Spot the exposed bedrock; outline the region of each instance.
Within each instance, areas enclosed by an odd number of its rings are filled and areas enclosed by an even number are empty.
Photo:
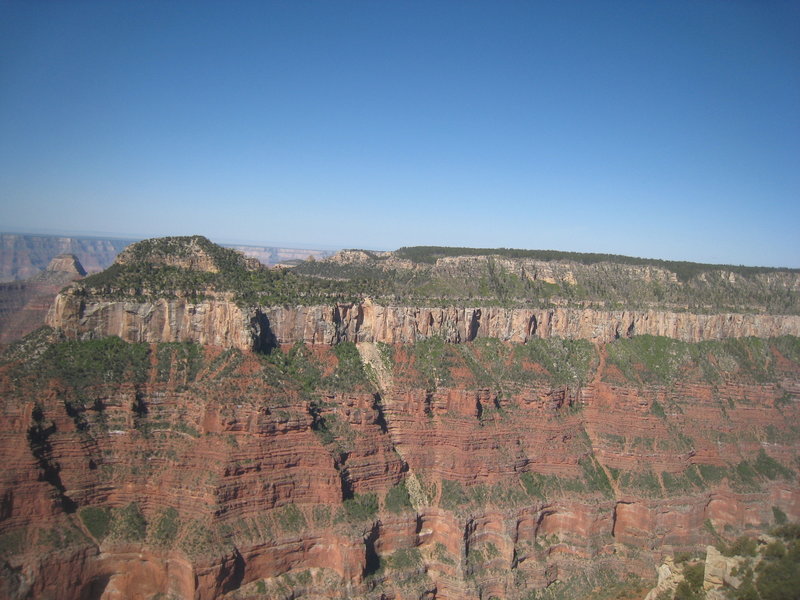
[[[332,345],[342,341],[362,342],[409,343],[436,335],[454,344],[484,337],[522,343],[532,338],[562,338],[610,341],[616,338],[645,334],[664,336],[689,342],[747,336],[768,337],[800,334],[800,316],[755,314],[699,314],[657,311],[607,311],[566,308],[545,309],[477,308],[425,308],[402,306],[382,306],[369,302],[328,306],[262,307],[243,308],[223,298],[193,302],[183,298],[160,299],[150,302],[99,300],[82,297],[67,290],[58,296],[46,322],[72,338],[87,339],[115,335],[127,341],[144,342],[188,341],[244,349],[259,349],[276,343],[289,344],[300,341],[313,345]]]
[[[209,300],[193,303],[181,298],[161,299],[150,302],[112,301],[87,301],[66,291],[58,296],[47,318],[47,324],[60,330],[71,339],[95,339],[110,336],[117,336],[128,342],[188,342],[249,350],[258,349],[268,342],[265,336],[269,333],[260,311],[243,309],[228,300]]]
[[[737,481],[738,465],[756,465],[762,448],[783,464],[793,465],[799,402],[777,385],[734,378],[712,385],[699,381],[682,382],[671,387],[624,385],[598,379],[581,388],[530,386],[497,404],[497,391],[461,385],[430,390],[405,384],[399,348],[393,386],[377,401],[373,391],[317,393],[312,401],[295,389],[265,384],[262,360],[255,354],[206,349],[206,359],[193,381],[181,378],[177,363],[160,367],[154,359],[144,383],[118,382],[86,388],[87,400],[80,419],[67,411],[67,390],[58,381],[33,389],[19,388],[5,366],[0,372],[0,444],[6,464],[0,475],[0,535],[8,545],[15,535],[32,543],[0,561],[0,598],[117,599],[163,595],[202,600],[289,596],[280,591],[292,582],[294,597],[379,599],[383,588],[397,598],[476,599],[494,596],[515,599],[598,566],[650,578],[663,553],[713,542],[710,529],[758,530],[774,519],[773,506],[792,519],[800,519],[800,489],[795,476]],[[92,540],[81,516],[85,507],[108,507],[119,512],[134,503],[147,521],[146,536],[137,543],[124,540],[129,533],[116,522],[106,539]],[[388,493],[401,481],[411,491],[413,478],[422,490],[397,511],[389,509]],[[347,500],[374,494],[381,504],[366,517],[347,517]],[[176,539],[159,539],[159,523],[170,506],[176,510]],[[317,347],[322,366],[335,364],[331,348]],[[66,496],[80,508],[70,515],[61,498]],[[604,484],[597,468],[606,468],[612,488]],[[796,382],[796,365],[782,375]],[[657,401],[665,414],[653,413]]]

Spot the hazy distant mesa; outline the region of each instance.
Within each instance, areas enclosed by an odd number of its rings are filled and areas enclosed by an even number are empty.
[[[0,282],[27,279],[43,271],[56,255],[67,253],[74,254],[89,274],[99,272],[111,265],[116,255],[126,247],[139,240],[128,238],[111,238],[5,233],[0,233]],[[265,265],[290,264],[305,260],[312,256],[319,259],[332,253],[325,250],[248,245],[230,245],[230,247],[258,260]]]

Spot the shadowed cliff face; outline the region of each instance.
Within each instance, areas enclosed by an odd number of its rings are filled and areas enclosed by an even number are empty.
[[[690,548],[772,523],[775,507],[793,519],[800,519],[800,487],[797,480],[800,403],[800,347],[796,338],[729,340],[696,344],[643,336],[596,346],[583,340],[537,339],[523,345],[482,338],[455,346],[435,337],[412,344],[341,343],[336,346],[283,345],[267,355],[188,343],[136,344],[113,338],[90,341],[59,341],[42,333],[13,348],[0,372],[0,441],[5,462],[0,481],[0,543],[5,597],[135,597],[256,598],[260,597],[403,598],[522,598],[548,585],[576,586],[574,595],[629,573],[651,578],[663,552]]]

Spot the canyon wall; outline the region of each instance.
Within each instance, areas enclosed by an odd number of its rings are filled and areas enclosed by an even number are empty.
[[[147,241],[127,251],[107,274],[75,284],[58,295],[46,320],[55,330],[41,329],[4,353],[0,368],[0,600],[175,597],[196,599],[527,600],[544,596],[584,600],[637,577],[653,580],[662,557],[747,533],[762,532],[784,519],[800,520],[800,316],[759,312],[708,314],[663,310],[535,309],[471,306],[441,296],[442,307],[385,305],[371,300],[325,303],[324,297],[379,297],[330,284],[344,279],[305,280],[291,272],[265,270],[196,236]],[[481,261],[443,260],[439,268],[455,279]],[[645,273],[648,282],[679,284],[657,270]],[[283,298],[272,305],[244,304],[244,298]],[[796,304],[794,288],[783,286],[787,308]],[[480,259],[493,269],[501,262]]]
[[[312,344],[333,344],[340,341],[398,343],[408,343],[438,335],[453,344],[485,337],[520,343],[533,338],[558,338],[594,340],[603,342],[622,337],[645,334],[663,336],[687,342],[749,336],[772,337],[782,335],[800,335],[800,316],[790,315],[728,314],[698,314],[658,311],[604,311],[589,309],[558,308],[550,309],[513,309],[496,307],[474,308],[424,308],[401,306],[381,306],[368,301],[358,304],[348,304],[331,307],[265,307],[260,309],[267,317],[271,331],[280,343],[300,341]]]
[[[436,336],[454,344],[487,337],[521,344],[533,338],[584,339],[605,342],[621,337],[648,334],[690,342],[752,336],[771,337],[800,334],[800,315],[701,314],[659,311],[608,311],[567,308],[540,309],[478,308],[425,308],[402,306],[381,306],[368,301],[330,306],[260,307],[243,308],[228,300],[216,299],[193,302],[180,298],[162,299],[146,302],[85,298],[69,290],[58,296],[46,322],[75,340],[114,335],[131,342],[190,341],[244,349],[262,348],[272,343],[289,344],[300,341],[314,345],[331,345],[344,341],[360,342],[409,343]]]
[[[58,344],[28,364],[0,364],[0,449],[5,457],[0,482],[0,598],[104,599],[166,595],[200,600],[261,598],[477,600],[492,597],[520,600],[549,586],[565,586],[575,579],[634,574],[650,579],[664,554],[712,542],[718,533],[760,530],[780,512],[800,520],[800,493],[796,473],[781,465],[796,466],[800,407],[800,357],[780,344],[764,348],[772,376],[766,380],[747,373],[748,361],[718,357],[727,370],[712,384],[688,361],[669,385],[628,381],[609,354],[611,346],[634,343],[623,339],[598,348],[585,343],[589,367],[578,384],[554,384],[543,365],[525,354],[518,367],[506,368],[521,346],[478,340],[474,344],[430,346],[358,344],[363,362],[381,371],[378,384],[359,374],[346,379],[344,349],[321,345],[267,359],[253,353],[185,345],[131,345],[110,339],[88,345]],[[556,355],[566,342],[538,340],[543,356]],[[121,375],[111,376],[115,356],[124,358]],[[439,373],[433,383],[424,374],[429,365]]]
[[[57,255],[67,253],[74,254],[88,272],[98,272],[108,267],[120,251],[135,240],[126,239],[109,239],[9,233],[0,233],[0,281],[11,281],[31,278],[47,268],[48,263]]]
[[[58,294],[45,322],[73,339],[95,339],[110,336],[116,336],[128,342],[191,342],[243,349],[259,348],[265,332],[260,321],[261,314],[257,311],[248,311],[227,300],[210,300],[198,302],[190,302],[182,298],[161,299],[150,302],[116,301],[88,301],[68,292]]]
[[[0,346],[10,343],[23,337],[43,325],[54,300],[61,289],[69,283],[85,276],[86,272],[76,257],[70,254],[62,254],[54,257],[43,271],[29,279],[22,281],[0,283]]]

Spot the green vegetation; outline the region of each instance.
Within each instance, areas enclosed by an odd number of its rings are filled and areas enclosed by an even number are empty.
[[[646,383],[668,383],[674,379],[682,365],[688,361],[688,344],[670,338],[647,335],[638,335],[630,339],[622,338],[607,346],[608,352],[608,362],[618,367],[623,374],[631,381],[642,381]]]
[[[60,550],[83,544],[87,541],[86,536],[76,527],[71,522],[67,522],[62,525],[57,525],[51,528],[44,530],[40,530],[40,542],[49,547],[56,550]]]
[[[792,479],[795,473],[765,453],[764,448],[760,448],[756,460],[754,464],[754,468],[757,472],[771,480],[775,480],[779,477],[786,479]]]
[[[704,562],[697,562],[697,563],[685,565],[683,570],[684,580],[679,583],[673,596],[674,600],[701,600],[706,597],[703,588],[703,583],[705,567]]]
[[[618,482],[622,489],[632,489],[651,497],[658,497],[662,495],[662,489],[656,474],[649,470],[634,472],[627,471],[621,473]]]
[[[786,358],[796,363],[800,363],[800,337],[788,336],[783,336],[772,339],[772,341],[776,349]]]
[[[231,292],[241,305],[288,305],[349,303],[368,296],[379,302],[433,305],[460,303],[487,305],[549,307],[555,297],[572,304],[624,305],[629,308],[650,308],[655,305],[682,307],[697,311],[718,310],[750,311],[763,310],[774,313],[799,313],[800,303],[789,283],[799,270],[676,262],[610,255],[528,250],[424,247],[400,248],[393,257],[365,252],[366,261],[346,264],[330,261],[306,261],[291,270],[259,268],[234,250],[219,247],[201,236],[146,240],[133,245],[124,253],[124,261],[79,283],[79,294],[144,300],[180,296],[196,302],[216,293]],[[551,262],[556,272],[570,273],[553,282],[537,277],[531,261]],[[443,269],[435,264],[438,258],[459,257],[478,257],[462,265],[452,264]],[[663,275],[654,279],[642,277],[635,268],[658,268]],[[407,268],[395,259],[409,259],[417,265],[414,269]]]
[[[412,507],[411,500],[404,480],[403,480],[391,488],[387,493],[384,502],[385,509],[394,513],[401,513],[411,509]]]
[[[328,387],[338,390],[345,390],[349,391],[361,387],[367,387],[369,384],[361,357],[354,343],[350,342],[341,342],[333,347],[334,353],[338,361],[336,368],[332,376],[328,379],[322,381],[322,385]]]
[[[157,351],[158,380],[163,382],[170,380],[185,383],[195,380],[203,364],[204,358],[203,348],[199,344],[188,342],[159,343]]]
[[[209,523],[198,520],[191,520],[185,527],[183,534],[180,539],[179,546],[183,551],[191,557],[196,557],[205,556],[215,551],[220,546],[219,542],[212,533],[212,529]]]
[[[489,499],[494,506],[501,507],[520,506],[528,503],[528,499],[526,493],[521,489],[519,485],[511,485],[498,482],[489,489]]]
[[[724,555],[729,557],[738,556],[755,557],[757,553],[757,543],[755,539],[745,536],[740,536],[730,543],[726,543],[723,541],[718,541],[717,546],[718,550]]]
[[[348,422],[339,418],[334,412],[327,412],[323,415],[323,405],[313,402],[310,405],[310,410],[312,417],[312,429],[318,436],[322,444],[333,447],[333,451],[337,454],[346,453],[352,449],[355,433]]]
[[[110,534],[113,538],[128,541],[139,542],[144,540],[147,528],[147,523],[138,505],[134,502],[124,507],[113,510],[111,523]]]
[[[528,361],[542,366],[547,372],[549,381],[555,385],[580,382],[585,383],[589,380],[592,370],[597,359],[595,350],[592,344],[587,340],[547,339],[533,338],[523,345],[515,345],[514,350],[514,359],[521,361]]]
[[[691,370],[698,370],[702,378],[712,384],[719,382],[732,373],[756,382],[774,381],[774,358],[770,349],[770,343],[783,347],[791,346],[791,338],[776,338],[770,341],[757,338],[731,338],[723,340],[688,343],[665,337],[646,335],[638,335],[629,339],[621,338],[608,345],[608,363],[616,366],[629,381],[650,384],[670,384]],[[661,416],[654,405],[652,412]]]
[[[650,410],[651,413],[661,418],[666,418],[666,414],[664,409],[659,402],[653,399]]]
[[[737,589],[729,591],[729,597],[733,600],[797,600],[797,592],[800,588],[800,525],[795,523],[786,523],[773,529],[770,533],[779,539],[767,545],[760,553],[760,561],[756,559],[755,568],[753,566],[754,558],[758,556],[758,546],[755,540],[741,537],[726,549],[728,555],[737,555],[749,558],[738,570],[737,575],[742,579],[742,583]]]
[[[446,510],[454,511],[461,506],[466,504],[470,501],[459,482],[443,479],[442,482],[442,488],[439,505]]]
[[[434,264],[439,258],[463,256],[500,256],[505,258],[530,259],[545,261],[567,261],[587,265],[597,264],[602,262],[638,266],[651,266],[665,269],[674,273],[683,281],[687,281],[699,274],[713,270],[725,270],[745,276],[778,272],[800,272],[798,269],[784,269],[768,267],[753,267],[660,260],[599,253],[586,253],[546,250],[533,250],[498,248],[482,248],[418,246],[414,247],[402,247],[394,253],[397,257],[411,260],[417,263]]]
[[[327,527],[330,523],[331,519],[331,507],[328,505],[318,505],[313,508],[312,514],[314,522],[317,526]]]
[[[177,510],[172,507],[168,507],[161,512],[154,521],[152,528],[151,534],[153,542],[159,546],[172,546],[177,536],[180,526],[180,521]]]
[[[239,304],[252,305],[312,304],[328,301],[352,301],[359,286],[345,282],[336,282],[318,278],[300,276],[284,269],[268,269],[254,265],[237,251],[221,247],[200,236],[172,237],[145,240],[132,245],[125,252],[124,264],[115,263],[103,272],[85,278],[77,285],[78,295],[136,299],[141,301],[180,296],[196,303],[214,292],[232,292]],[[209,264],[192,266],[192,258],[208,259]]]
[[[613,497],[613,490],[609,480],[604,470],[593,455],[588,455],[583,457],[578,461],[583,470],[586,487],[590,490],[595,490],[599,491],[604,495],[609,498]]]
[[[676,473],[662,472],[661,477],[664,487],[668,495],[673,495],[685,492],[689,492],[695,487],[702,487],[702,483],[698,478],[695,484],[686,473]]]
[[[402,547],[382,560],[382,565],[395,570],[404,570],[415,569],[422,565],[422,558],[418,549],[414,548],[407,549]]]
[[[276,349],[266,356],[266,361],[277,368],[280,375],[291,378],[297,382],[305,392],[312,393],[319,387],[322,377],[321,365],[303,342],[297,342],[286,352]]]
[[[586,340],[549,339],[533,338],[524,344],[509,344],[493,338],[479,338],[467,344],[454,345],[443,345],[441,358],[434,356],[421,364],[433,364],[428,370],[429,378],[431,371],[441,364],[448,366],[460,357],[472,373],[479,387],[489,387],[505,392],[534,381],[543,381],[553,386],[560,386],[585,383],[590,380],[598,359],[594,346]],[[461,356],[451,358],[447,352],[460,352]]]
[[[726,467],[707,464],[698,464],[697,466],[703,479],[710,484],[714,484],[719,482],[728,475],[728,470]]]
[[[549,486],[548,477],[547,476],[536,473],[525,472],[520,475],[520,480],[527,494],[533,498],[546,499],[547,495],[546,491]]]
[[[343,506],[346,519],[351,522],[356,523],[373,519],[377,513],[378,509],[378,500],[376,494],[371,493],[365,494],[356,494],[351,498],[347,499],[343,502]]]
[[[23,528],[19,528],[0,535],[0,556],[12,556],[18,554],[23,551],[25,544],[26,530]]]
[[[294,534],[302,532],[307,527],[307,523],[304,513],[294,504],[288,504],[274,511],[274,518],[279,527],[285,532]]]
[[[772,510],[774,517],[775,523],[778,525],[783,525],[787,523],[788,519],[786,513],[776,506],[772,506]]]
[[[438,541],[435,546],[433,555],[435,559],[445,564],[453,566],[457,563],[444,544]]]
[[[312,395],[320,390],[341,391],[351,391],[359,389],[371,389],[362,360],[354,343],[345,341],[334,346],[333,351],[338,362],[332,374],[324,376],[325,366],[314,352],[302,342],[297,342],[286,352],[274,348],[264,359],[266,364],[276,368],[277,372],[272,374],[272,378],[278,385],[282,385],[282,380],[289,377],[296,382],[306,394]]]
[[[468,505],[475,507],[484,507],[489,504],[499,507],[521,506],[529,503],[531,498],[544,500],[576,493],[587,494],[598,492],[606,497],[613,497],[611,484],[606,474],[593,455],[586,455],[578,461],[583,473],[581,477],[572,478],[529,472],[519,474],[519,483],[499,482],[490,487],[482,484],[470,486],[466,490],[458,481],[442,480],[442,490],[440,498],[440,506],[448,510],[456,511]]]
[[[523,598],[527,600],[639,600],[645,596],[650,586],[638,576],[632,573],[624,575],[604,566],[597,567],[589,564],[577,574],[566,579],[557,581],[545,588],[534,589],[529,591]]]
[[[127,343],[116,337],[108,337],[99,340],[79,341],[65,341],[52,345],[42,356],[36,367],[42,377],[55,377],[64,381],[80,394],[86,388],[105,382],[119,382],[127,375],[135,382],[143,382],[147,375],[149,350],[147,344]]]
[[[87,529],[96,540],[100,541],[105,538],[109,531],[111,520],[111,512],[108,508],[100,507],[84,507],[79,512],[79,516]]]
[[[440,337],[435,336],[416,342],[413,347],[414,365],[426,381],[428,389],[435,389],[440,385],[448,385],[450,381],[450,372],[458,349],[447,343]]]

